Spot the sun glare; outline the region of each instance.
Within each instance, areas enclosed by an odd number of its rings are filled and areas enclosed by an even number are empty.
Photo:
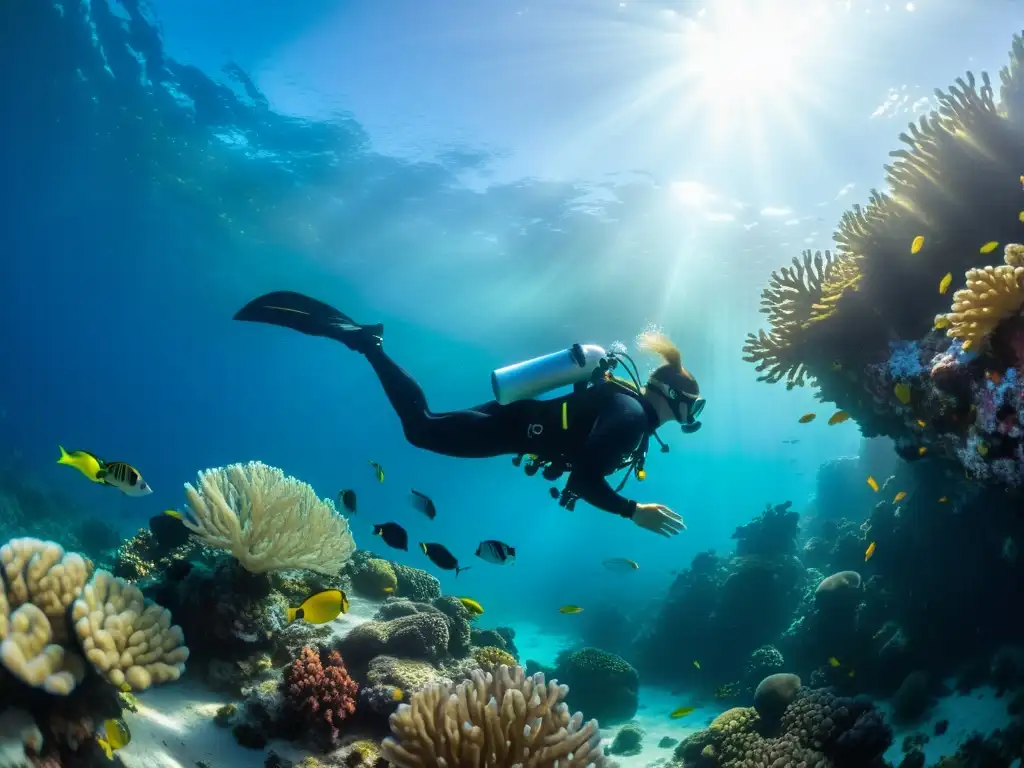
[[[826,29],[830,20],[828,6],[819,0],[781,2],[774,0],[720,0],[687,24],[682,35],[682,78],[687,84],[688,98],[720,128],[728,128],[727,123],[767,120],[771,112],[794,120],[801,106],[813,98],[816,57],[822,50],[819,42],[829,39]]]

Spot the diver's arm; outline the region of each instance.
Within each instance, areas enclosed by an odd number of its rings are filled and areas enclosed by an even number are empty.
[[[632,398],[609,402],[607,409],[595,422],[582,450],[582,458],[576,461],[567,483],[567,490],[597,508],[631,519],[637,507],[637,502],[627,499],[612,489],[605,477],[618,467],[624,455],[636,447],[645,433],[647,418],[642,408]]]
[[[638,503],[627,499],[614,490],[603,475],[578,468],[571,471],[567,484],[567,489],[584,501],[599,509],[631,519]]]

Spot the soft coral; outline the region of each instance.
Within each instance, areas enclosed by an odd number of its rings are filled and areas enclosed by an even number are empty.
[[[303,717],[307,725],[317,737],[334,746],[337,742],[341,722],[355,711],[358,685],[349,675],[338,652],[333,650],[322,664],[319,652],[308,647],[304,647],[288,672],[286,680],[286,697],[291,708]]]

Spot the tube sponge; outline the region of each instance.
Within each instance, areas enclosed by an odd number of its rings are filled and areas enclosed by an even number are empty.
[[[963,340],[962,348],[966,351],[976,350],[1005,318],[1020,311],[1024,303],[1024,245],[1008,244],[1004,251],[1004,265],[972,269],[966,272],[966,287],[954,293],[951,313],[936,316],[936,327],[947,327],[947,336]]]
[[[420,768],[443,765],[464,767],[527,765],[536,768],[603,766],[606,760],[600,749],[600,733],[595,720],[584,723],[581,712],[571,716],[564,701],[568,688],[553,681],[545,684],[543,674],[527,677],[521,667],[510,668],[503,665],[493,674],[475,670],[470,679],[453,688],[446,684],[431,685],[413,695],[409,704],[402,704],[389,720],[394,737],[386,738],[382,745],[383,758],[398,768]]]
[[[337,511],[331,501],[319,499],[312,487],[284,474],[281,470],[258,462],[205,470],[199,473],[198,489],[189,484],[185,486],[191,516],[186,516],[183,523],[205,545],[230,552],[246,570],[256,574],[277,570],[306,569],[329,575],[336,574],[354,552],[355,544],[347,522]]]
[[[189,653],[180,627],[171,625],[169,611],[145,599],[137,588],[103,570],[99,570],[72,605],[71,619],[85,656],[99,672],[117,687],[127,684],[134,690],[144,690],[152,685],[178,679],[183,672]]]

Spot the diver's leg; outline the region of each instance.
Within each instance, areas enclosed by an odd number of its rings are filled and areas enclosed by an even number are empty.
[[[517,403],[507,406],[492,402],[470,409],[433,414],[429,409],[425,394],[415,379],[390,358],[378,345],[365,353],[402,425],[406,437],[412,445],[444,455],[467,458],[480,458],[519,453],[529,425],[523,412],[525,403]]]

